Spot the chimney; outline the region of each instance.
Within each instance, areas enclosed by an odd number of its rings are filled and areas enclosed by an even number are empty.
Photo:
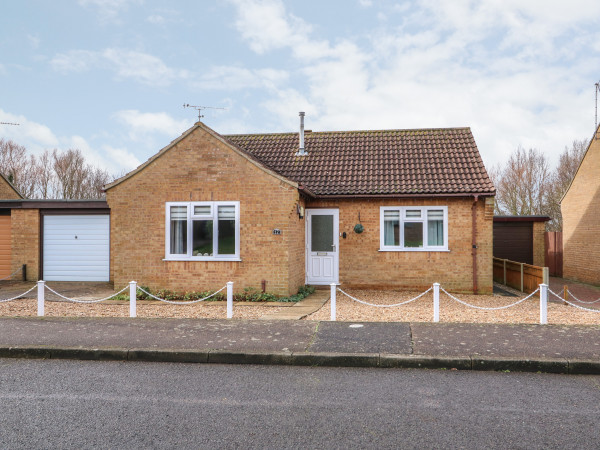
[[[304,136],[304,120],[305,112],[299,112],[300,120],[299,144],[299,150],[297,154],[300,155],[306,155],[305,149]]]

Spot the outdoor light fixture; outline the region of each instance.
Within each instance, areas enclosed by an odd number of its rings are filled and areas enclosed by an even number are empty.
[[[299,219],[302,219],[304,216],[304,207],[299,204],[297,204],[297,213],[299,217]]]

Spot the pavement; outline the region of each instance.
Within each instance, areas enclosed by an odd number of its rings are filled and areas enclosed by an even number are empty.
[[[0,322],[0,357],[138,361],[325,366],[517,371],[580,374],[600,374],[600,326],[476,324],[468,323],[364,323],[294,320],[246,320],[107,318],[17,318],[1,317]]]

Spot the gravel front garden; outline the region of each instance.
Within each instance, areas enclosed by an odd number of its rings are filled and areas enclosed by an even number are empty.
[[[398,307],[386,308],[363,305],[350,299],[345,295],[338,291],[336,299],[337,309],[336,317],[338,321],[365,321],[378,322],[391,321],[414,322],[433,322],[433,294],[430,292],[414,302]],[[535,296],[514,307],[492,311],[477,310],[460,304],[440,291],[440,322],[485,323],[540,323],[539,297]],[[597,313],[583,311],[571,306],[554,301],[548,301],[548,324],[579,324],[600,325],[600,309]],[[349,294],[360,300],[375,304],[386,305],[398,303],[416,297],[420,292],[407,292],[364,290],[345,290]],[[514,303],[527,295],[514,291],[516,296],[455,294],[458,298],[468,303],[482,307],[497,307]],[[330,300],[320,310],[306,317],[307,320],[330,320]],[[599,308],[600,302],[593,305],[580,305],[591,308]]]
[[[432,291],[410,304],[392,308],[378,308],[357,303],[338,291],[337,298],[337,321],[370,322],[395,321],[410,322],[431,322],[433,318],[433,296]],[[539,298],[535,296],[516,306],[507,309],[492,311],[478,310],[459,304],[440,291],[440,322],[507,323],[539,323]],[[222,301],[208,301],[187,305],[171,305],[156,301],[137,300],[137,317],[156,318],[193,318],[222,319],[226,317],[226,303]],[[51,317],[129,317],[129,301],[110,301],[94,304],[77,304],[60,300],[52,294],[46,294],[45,315]],[[600,313],[587,312],[551,299],[548,304],[548,324],[579,324],[600,325]],[[258,319],[267,314],[271,314],[292,306],[295,303],[261,302],[234,302],[234,319]],[[402,302],[417,296],[421,292],[364,290],[346,290],[350,295],[370,303],[386,305]],[[0,304],[0,316],[37,316],[36,290],[23,298]],[[474,305],[485,307],[496,307],[514,303],[525,295],[517,291],[512,291],[517,296],[456,294],[457,298]],[[54,286],[57,291],[77,299],[92,299],[109,295],[113,291],[106,286],[73,288],[73,284]],[[320,309],[303,320],[330,320],[330,300]],[[0,289],[0,299],[25,291],[24,286],[31,287],[31,282]],[[590,305],[580,304],[584,307],[600,309],[600,302]]]

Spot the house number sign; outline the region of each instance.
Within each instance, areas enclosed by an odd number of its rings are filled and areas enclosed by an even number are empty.
[[[280,229],[273,229],[273,235],[281,235],[282,233]]]

